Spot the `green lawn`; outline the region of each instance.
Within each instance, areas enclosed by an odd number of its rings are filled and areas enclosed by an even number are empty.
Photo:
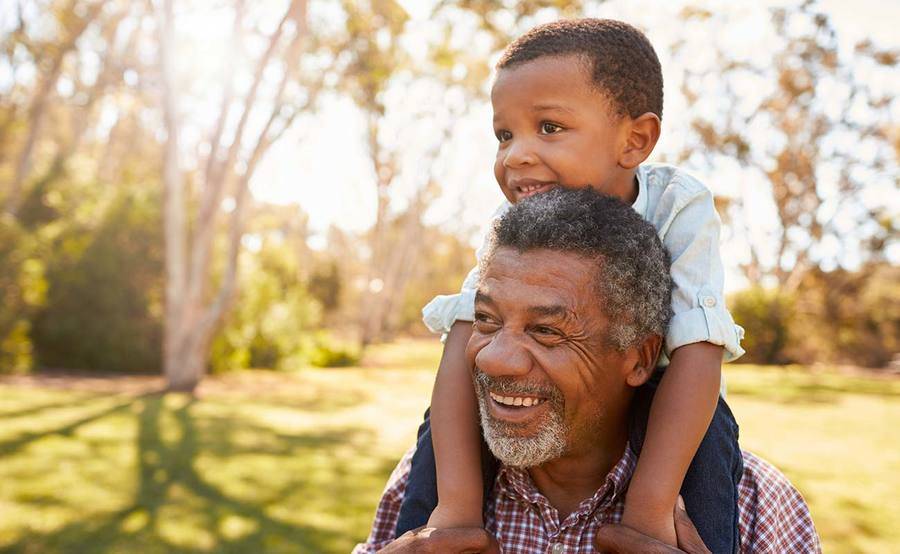
[[[148,393],[159,381],[128,377],[115,385],[52,379],[36,383],[0,379],[0,552],[346,552],[366,534],[379,493],[398,456],[412,443],[421,412],[426,407],[439,350],[436,342],[403,342],[371,351],[363,368],[302,371],[294,374],[248,372],[206,381],[198,398]],[[750,366],[728,367],[729,398],[742,427],[742,444],[778,465],[806,495],[828,552],[890,552],[900,544],[900,452],[893,427],[900,422],[900,381]]]

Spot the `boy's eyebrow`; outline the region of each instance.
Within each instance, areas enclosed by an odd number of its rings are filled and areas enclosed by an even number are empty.
[[[532,111],[549,111],[554,110],[563,111],[569,113],[574,113],[573,110],[563,105],[555,104],[537,104],[532,107]]]

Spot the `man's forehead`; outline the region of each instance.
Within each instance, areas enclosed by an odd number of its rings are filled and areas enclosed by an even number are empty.
[[[492,299],[515,296],[517,301],[523,307],[545,307],[559,305],[573,308],[585,301],[586,296],[595,301],[596,288],[593,284],[598,262],[572,252],[543,249],[521,251],[506,247],[500,247],[493,254],[483,270],[479,291],[482,297],[486,296]]]

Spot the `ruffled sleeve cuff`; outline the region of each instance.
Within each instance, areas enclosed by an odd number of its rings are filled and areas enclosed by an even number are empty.
[[[435,333],[448,333],[453,324],[457,321],[474,321],[474,290],[464,290],[459,293],[451,295],[440,295],[431,300],[422,310],[423,322],[429,330]]]

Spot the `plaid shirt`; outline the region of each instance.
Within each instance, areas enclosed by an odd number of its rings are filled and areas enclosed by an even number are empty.
[[[491,494],[485,516],[486,529],[497,538],[505,554],[522,553],[594,553],[593,538],[600,524],[620,522],[623,510],[625,493],[636,463],[636,456],[627,447],[623,456],[608,474],[604,483],[592,497],[583,501],[576,510],[561,521],[558,512],[537,489],[527,471],[508,467],[501,468]],[[780,472],[772,465],[744,451],[744,473],[739,486],[739,525],[741,552],[790,553],[822,552],[807,505],[800,494]],[[372,530],[366,543],[357,545],[353,554],[367,554],[376,552],[392,541],[410,469],[413,449],[404,456],[390,477],[376,512]]]

